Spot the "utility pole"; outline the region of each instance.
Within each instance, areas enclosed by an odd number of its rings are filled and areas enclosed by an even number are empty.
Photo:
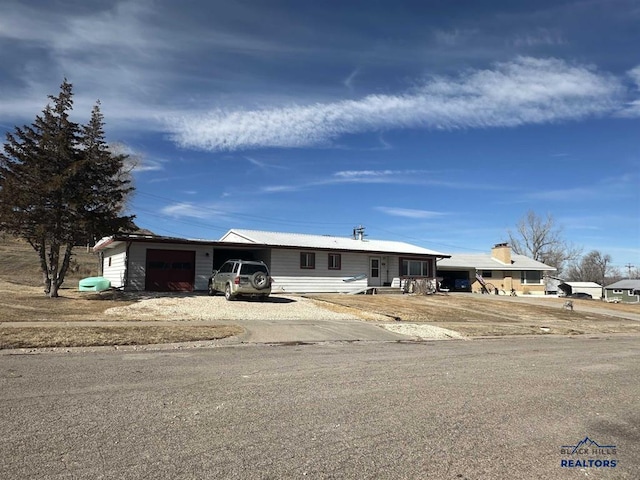
[[[631,279],[631,269],[635,266],[629,263],[624,266],[628,269],[628,278]]]

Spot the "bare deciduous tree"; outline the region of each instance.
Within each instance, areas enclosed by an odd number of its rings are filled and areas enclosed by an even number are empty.
[[[573,264],[569,267],[566,276],[568,280],[579,281],[586,281],[598,283],[604,286],[607,282],[607,278],[610,278],[614,272],[611,265],[612,259],[610,255],[601,253],[600,251],[594,250],[586,254],[580,261]]]
[[[528,211],[524,217],[518,222],[516,232],[508,230],[509,241],[513,249],[514,253],[524,255],[556,268],[559,275],[567,263],[580,257],[581,249],[566,242],[562,235],[562,228],[557,225],[552,215],[547,213],[546,218],[539,217],[534,211]]]

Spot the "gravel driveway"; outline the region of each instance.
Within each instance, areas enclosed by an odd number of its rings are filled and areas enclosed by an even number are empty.
[[[266,301],[246,300],[226,301],[223,296],[187,295],[160,295],[150,298],[144,298],[134,304],[109,309],[104,313],[124,320],[188,322],[199,321],[236,322],[250,331],[257,338],[278,341],[310,340],[320,330],[330,337],[337,340],[350,339],[374,339],[370,336],[372,327],[380,327],[398,336],[380,338],[435,339],[463,338],[457,332],[427,324],[401,323],[394,322],[387,316],[337,306],[294,295],[273,295]],[[354,325],[347,321],[358,321],[364,319],[369,320],[353,331]],[[347,323],[335,323],[342,320]],[[354,338],[361,334],[363,338]]]
[[[239,320],[313,320],[325,319],[330,320],[359,320],[365,317],[372,318],[371,314],[356,314],[353,309],[343,309],[339,312],[323,308],[320,303],[303,297],[290,295],[286,296],[282,295],[272,296],[264,302],[248,299],[228,301],[222,296],[213,296],[197,295],[181,296],[172,295],[143,299],[132,305],[108,309],[105,313],[109,315],[139,320],[203,321],[214,320],[234,321]],[[379,321],[387,321],[388,317],[377,315]]]

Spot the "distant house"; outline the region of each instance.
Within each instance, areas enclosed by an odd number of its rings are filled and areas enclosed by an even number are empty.
[[[622,280],[609,285],[605,286],[605,300],[611,302],[636,303],[640,303],[640,279],[625,279],[627,280]]]
[[[519,294],[545,294],[545,272],[554,272],[555,268],[522,255],[513,254],[509,245],[504,243],[494,245],[490,254],[454,254],[450,257],[438,261],[437,268],[437,276],[441,279],[442,287],[454,291],[480,292],[483,288],[482,283],[488,284],[495,294],[496,288],[499,293],[509,294],[513,290]]]
[[[589,294],[594,299],[601,299],[603,296],[603,287],[595,282],[580,282],[568,281],[566,282],[562,282],[558,284],[558,294],[566,296],[581,293]]]
[[[227,260],[236,258],[262,260],[268,265],[274,281],[273,291],[298,293],[319,292],[350,292],[368,287],[399,286],[406,277],[435,278],[436,259],[446,258],[450,255],[402,242],[366,239],[363,231],[354,231],[354,236],[346,237],[231,229],[218,241],[188,239],[147,235],[116,235],[104,238],[95,245],[94,250],[101,255],[102,275],[111,280],[112,286],[129,290],[168,291],[183,291],[206,290],[209,276]]]

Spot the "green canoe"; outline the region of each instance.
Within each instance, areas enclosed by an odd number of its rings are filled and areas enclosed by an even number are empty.
[[[87,291],[98,292],[110,289],[110,280],[103,277],[89,277],[83,279],[79,281],[79,291]]]

